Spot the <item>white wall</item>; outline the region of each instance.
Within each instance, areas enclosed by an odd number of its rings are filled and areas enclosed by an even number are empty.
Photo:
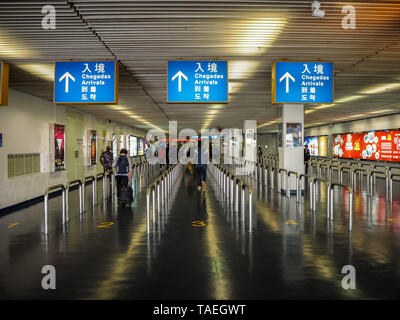
[[[98,140],[98,157],[104,148],[107,141],[103,136],[103,132],[142,136],[146,134],[143,130],[131,128],[115,123],[107,124],[105,120],[85,113],[77,112],[60,105],[56,105],[46,100],[14,90],[9,88],[9,106],[0,108],[0,131],[3,135],[3,146],[0,150],[0,209],[43,195],[45,190],[49,186],[61,183],[65,184],[67,180],[78,179],[82,178],[82,174],[87,175],[92,175],[102,171],[101,165],[89,166],[83,166],[83,146],[77,137],[84,139],[84,133],[87,128],[97,130]],[[49,152],[50,131],[48,127],[50,123],[66,125],[66,171],[50,173]],[[41,173],[18,177],[8,178],[7,154],[20,154],[22,153],[41,153]],[[79,150],[79,157],[75,159],[75,150]],[[75,136],[70,140],[68,135]]]

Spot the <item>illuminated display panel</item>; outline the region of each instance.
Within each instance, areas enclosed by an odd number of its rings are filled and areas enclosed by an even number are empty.
[[[307,137],[304,139],[304,143],[305,147],[307,144],[311,156],[318,156],[319,154],[319,141],[318,137]]]
[[[129,139],[129,147],[130,157],[134,157],[138,155],[137,152],[137,137],[135,136],[130,136]]]
[[[387,131],[374,131],[365,133],[351,134],[341,134],[333,136],[333,156],[337,158],[359,159],[366,160],[385,161],[400,162],[400,130],[389,130]]]
[[[144,154],[144,139],[142,138],[138,138],[138,156],[143,156]]]
[[[328,145],[328,137],[326,136],[319,136],[318,139],[318,152],[320,157],[327,157],[328,151],[327,149]]]

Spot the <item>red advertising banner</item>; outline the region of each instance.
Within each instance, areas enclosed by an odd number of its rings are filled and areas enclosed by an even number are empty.
[[[349,134],[333,135],[333,156],[339,158],[360,159],[364,160],[387,161],[400,162],[400,130],[392,130],[388,131],[380,131],[356,134]]]
[[[55,152],[55,170],[57,171],[66,169],[65,168],[65,126],[56,124],[55,126],[54,124],[54,130]]]

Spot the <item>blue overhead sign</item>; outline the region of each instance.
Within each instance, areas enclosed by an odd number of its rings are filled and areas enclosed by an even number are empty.
[[[228,103],[228,61],[216,60],[211,60],[187,61],[180,60],[176,61],[168,61],[167,70],[167,103]]]
[[[115,60],[101,60],[97,61],[71,61],[55,62],[54,103],[97,104],[111,104],[118,103],[118,66]]]
[[[274,62],[272,65],[272,103],[333,103],[334,99],[334,67],[333,63],[321,62]]]

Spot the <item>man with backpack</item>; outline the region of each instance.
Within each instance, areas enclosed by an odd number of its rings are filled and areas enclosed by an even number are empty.
[[[117,183],[117,196],[120,201],[121,190],[122,191],[129,190],[129,185],[132,178],[132,169],[130,160],[128,156],[127,157],[128,151],[124,148],[120,150],[120,156],[117,157],[114,161],[112,165],[112,167],[116,169],[115,172],[116,179]]]

